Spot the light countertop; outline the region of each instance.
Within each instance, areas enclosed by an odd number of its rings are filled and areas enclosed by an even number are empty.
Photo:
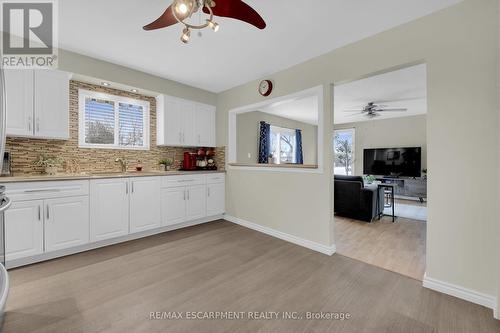
[[[88,180],[95,179],[118,178],[162,176],[194,175],[204,174],[225,173],[225,171],[219,170],[201,170],[197,171],[145,171],[137,172],[139,171],[121,172],[97,172],[91,173],[69,174],[62,173],[55,175],[34,174],[0,177],[0,184],[4,183],[23,182],[48,181],[69,180]]]

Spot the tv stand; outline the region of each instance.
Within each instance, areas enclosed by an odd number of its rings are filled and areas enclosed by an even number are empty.
[[[391,177],[384,176],[376,179],[384,183],[393,184],[397,185],[395,188],[395,195],[399,197],[408,198],[418,198],[422,203],[427,197],[427,179],[418,177]]]

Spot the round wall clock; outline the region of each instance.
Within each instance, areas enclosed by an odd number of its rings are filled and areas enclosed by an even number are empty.
[[[260,82],[259,87],[259,92],[262,96],[266,97],[270,95],[272,93],[273,87],[273,83],[269,80],[264,80]]]

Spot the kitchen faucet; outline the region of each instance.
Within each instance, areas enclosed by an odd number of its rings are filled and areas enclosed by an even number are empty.
[[[126,159],[122,158],[116,158],[115,162],[119,162],[122,170],[120,171],[125,172],[127,171],[127,163]]]

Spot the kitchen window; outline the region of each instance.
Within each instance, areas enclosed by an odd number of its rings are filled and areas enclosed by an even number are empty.
[[[296,138],[296,134],[295,130],[271,125],[270,129],[271,133],[271,152],[275,160],[274,163],[279,164],[291,164],[295,163]]]
[[[149,127],[150,103],[145,101],[85,90],[79,90],[79,146],[86,148],[130,149],[149,150]]]

